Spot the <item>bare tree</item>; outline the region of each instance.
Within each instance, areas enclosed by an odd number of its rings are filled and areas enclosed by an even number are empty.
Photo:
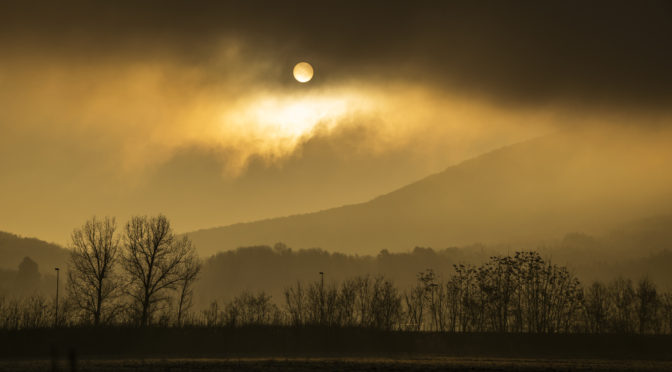
[[[303,325],[308,321],[307,306],[308,308],[306,294],[301,282],[297,282],[295,287],[287,287],[284,292],[286,305],[286,309],[293,326],[299,326]]]
[[[177,321],[178,326],[182,325],[184,316],[189,310],[193,303],[193,284],[199,274],[201,269],[201,265],[200,261],[196,255],[190,255],[185,259],[181,273],[181,277],[178,282],[178,298]]]
[[[609,313],[609,300],[606,286],[600,282],[594,282],[587,290],[584,300],[585,302],[585,308],[586,324],[590,333],[600,333],[606,330]]]
[[[404,302],[406,310],[406,320],[405,329],[416,331],[421,331],[424,318],[424,313],[426,305],[425,288],[422,284],[418,284],[404,294]]]
[[[178,239],[175,235],[168,219],[162,215],[154,217],[138,216],[134,217],[127,223],[124,236],[125,250],[123,257],[124,267],[131,279],[127,291],[134,301],[134,305],[140,324],[147,327],[151,322],[152,316],[158,305],[170,300],[169,291],[174,290],[184,278],[189,266],[196,258],[195,249],[187,236]]]
[[[658,313],[660,302],[655,284],[647,278],[645,278],[639,281],[636,291],[637,312],[639,320],[639,333],[657,333],[660,327]]]
[[[68,282],[67,286],[69,295],[77,307],[84,313],[85,317],[91,319],[95,326],[113,317],[117,307],[113,300],[119,295],[119,281],[115,273],[115,266],[118,260],[119,239],[116,233],[116,223],[114,218],[107,217],[101,220],[94,217],[79,228],[74,230],[71,237],[72,243],[72,251],[70,257],[70,267],[68,273]]]
[[[357,286],[357,281],[354,279],[349,279],[344,281],[341,285],[338,297],[338,304],[337,308],[338,314],[337,316],[339,324],[343,326],[351,327],[356,324],[355,311],[355,306]]]
[[[263,292],[256,294],[245,291],[231,301],[226,306],[224,313],[224,324],[231,326],[266,325],[275,325],[280,324],[283,318],[283,314],[276,304],[271,301],[271,296]]]
[[[669,293],[664,293],[661,297],[662,320],[664,322],[664,326],[668,329],[665,331],[669,334],[672,334],[672,293],[668,292]]]
[[[611,323],[612,331],[622,333],[632,333],[636,331],[635,326],[637,323],[637,309],[636,294],[631,280],[619,277],[609,285],[609,289],[610,301],[613,307],[612,314],[613,318]]]
[[[371,293],[370,308],[370,314],[371,326],[385,330],[392,330],[399,322],[401,318],[402,308],[402,299],[396,287],[394,287],[393,283],[387,280],[384,277],[380,276],[374,280]]]
[[[355,312],[360,327],[368,327],[371,323],[370,312],[371,306],[371,286],[372,288],[371,278],[368,276],[360,276],[355,278],[356,283],[355,304]]]

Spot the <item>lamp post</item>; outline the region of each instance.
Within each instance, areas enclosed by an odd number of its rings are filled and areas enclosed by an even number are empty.
[[[439,330],[438,324],[437,313],[437,308],[435,304],[434,297],[435,290],[438,286],[439,285],[435,283],[431,283],[430,285],[431,291],[431,303],[432,315],[434,323],[434,330],[437,331]]]
[[[55,326],[58,326],[58,312],[59,304],[58,306],[59,294],[59,278],[60,270],[57,266],[55,269],[56,273],[56,291],[55,310],[55,318],[54,322]]]

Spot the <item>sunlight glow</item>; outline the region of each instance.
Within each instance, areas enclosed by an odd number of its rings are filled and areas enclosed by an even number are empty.
[[[292,96],[263,96],[252,100],[234,112],[228,113],[223,120],[226,127],[235,126],[240,130],[262,140],[285,141],[291,146],[302,137],[310,134],[317,129],[330,131],[346,116],[355,111],[363,110],[365,100],[360,97],[342,94],[336,95],[325,95],[316,96],[304,96],[300,97]]]
[[[253,117],[257,123],[264,131],[268,130],[267,134],[278,137],[299,137],[302,135],[310,133],[318,124],[324,125],[329,129],[337,119],[344,115],[348,108],[348,104],[346,99],[331,98],[313,99],[292,100],[288,102],[284,100],[268,98],[257,103],[252,113]]]

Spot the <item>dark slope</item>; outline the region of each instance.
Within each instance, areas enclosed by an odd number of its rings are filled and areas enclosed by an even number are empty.
[[[34,238],[28,238],[22,237],[9,233],[0,231],[0,268],[5,269],[16,269],[24,257],[29,257],[38,264],[40,272],[45,273],[51,273],[56,266],[63,266],[67,261],[69,252],[56,244],[50,243]]]
[[[476,242],[499,242],[536,241],[574,231],[593,231],[609,228],[625,221],[668,211],[670,204],[670,182],[666,160],[654,153],[642,164],[642,155],[635,159],[630,155],[650,150],[623,140],[618,141],[578,134],[557,134],[506,147],[467,161],[368,202],[311,213],[197,231],[189,234],[203,256],[236,247],[281,242],[296,248],[320,247],[334,252],[372,254],[384,249],[392,251],[407,250],[415,246],[431,246],[439,248]]]

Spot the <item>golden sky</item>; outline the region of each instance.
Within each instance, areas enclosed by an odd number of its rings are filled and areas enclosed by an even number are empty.
[[[166,213],[180,232],[361,202],[495,148],[555,132],[599,128],[606,137],[638,132],[643,145],[670,124],[666,101],[670,96],[670,73],[660,68],[671,54],[654,46],[665,37],[657,6],[626,18],[628,9],[612,10],[598,20],[563,9],[546,25],[535,21],[537,13],[548,11],[531,6],[516,12],[498,8],[486,13],[459,2],[436,9],[424,3],[411,10],[394,4],[380,14],[375,7],[349,4],[333,9],[306,9],[301,2],[293,3],[295,11],[245,3],[184,5],[122,2],[96,7],[81,4],[72,11],[7,2],[0,9],[0,57],[0,230],[65,243],[72,229],[93,215],[115,215],[122,221],[134,214]],[[292,67],[299,61],[309,61],[315,69],[314,80],[301,85],[292,78]],[[645,28],[634,34],[622,24],[627,18]],[[568,30],[565,20],[578,21]],[[598,40],[600,50],[590,49]]]

